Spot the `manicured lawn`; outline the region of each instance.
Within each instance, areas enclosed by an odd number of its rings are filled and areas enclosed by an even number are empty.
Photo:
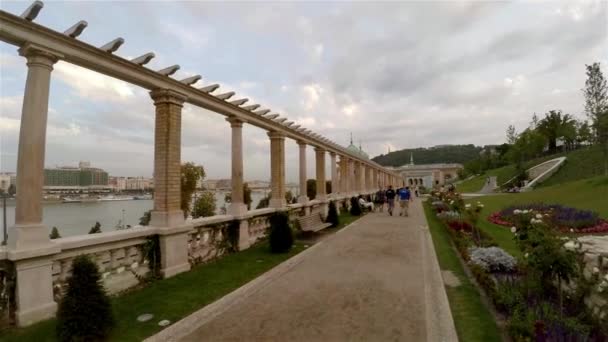
[[[493,224],[487,221],[487,217],[492,213],[500,210],[511,205],[518,204],[537,203],[541,202],[549,204],[561,204],[583,209],[592,210],[598,212],[601,217],[608,220],[608,177],[596,177],[567,183],[539,188],[530,192],[514,194],[500,194],[475,198],[467,201],[472,202],[480,201],[485,205],[479,224],[482,229],[493,237],[499,245],[514,256],[519,256],[519,252],[514,243],[513,237],[508,228]]]
[[[544,187],[599,176],[603,174],[603,156],[600,149],[596,146],[588,148],[585,148],[565,153],[561,153],[542,157],[523,163],[526,169],[539,164],[545,161],[563,156],[567,157],[566,163],[560,168],[560,170],[539,186]],[[498,185],[503,184],[512,178],[516,175],[516,170],[515,165],[508,165],[503,167],[486,171],[485,173],[456,185],[459,192],[464,193],[473,193],[481,190],[488,176],[496,176]]]
[[[477,288],[471,283],[466,275],[455,251],[452,247],[449,234],[438,220],[430,207],[425,203],[424,208],[427,219],[433,240],[434,246],[441,269],[451,271],[460,281],[461,285],[455,287],[445,286],[458,336],[460,341],[484,341],[502,341],[501,334],[493,317],[486,306],[482,303],[480,295]]]
[[[112,304],[117,324],[111,335],[111,341],[139,341],[161,330],[157,323],[164,319],[175,322],[236,289],[289,258],[305,249],[303,242],[297,242],[291,252],[286,254],[271,254],[267,243],[263,242],[245,251],[229,255],[207,264],[197,266],[189,272],[183,273],[172,278],[154,282],[146,287],[134,290],[118,297],[113,297]],[[14,329],[0,333],[0,341],[55,341],[55,318],[24,329]],[[346,212],[340,215],[340,225],[331,231],[337,231],[360,217],[354,217]],[[144,323],[137,322],[136,317],[145,313],[150,313],[154,315],[153,319]]]

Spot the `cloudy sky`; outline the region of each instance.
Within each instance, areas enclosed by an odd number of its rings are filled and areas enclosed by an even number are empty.
[[[86,20],[90,25],[78,39],[99,46],[119,36],[127,41],[116,54],[130,59],[152,50],[158,56],[147,66],[156,70],[176,63],[182,66],[175,79],[201,73],[204,80],[196,85],[219,82],[224,90],[232,90],[284,115],[347,146],[350,131],[372,156],[401,148],[465,143],[482,144],[502,143],[509,123],[523,130],[532,115],[557,108],[582,118],[585,64],[601,61],[605,75],[608,63],[608,1],[569,1],[561,2],[436,2],[370,3],[180,2],[97,2],[91,1],[47,2],[36,22],[61,32],[79,20]],[[75,165],[80,160],[88,160],[114,175],[151,176],[153,159],[153,104],[145,90],[59,61],[52,75],[47,137],[46,166]],[[210,178],[229,177],[230,128],[222,116],[186,104],[183,115],[182,160],[204,164]],[[0,42],[0,171],[15,171],[21,108],[27,68],[14,47]],[[250,126],[245,126],[245,179],[269,179],[269,141],[263,130]],[[287,141],[287,180],[297,180],[297,144]],[[1,1],[0,9],[19,15],[30,3]],[[313,175],[314,155],[309,148],[309,174]]]

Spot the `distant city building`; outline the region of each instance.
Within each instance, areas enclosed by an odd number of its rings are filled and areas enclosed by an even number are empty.
[[[51,168],[44,169],[44,190],[50,192],[73,191],[106,191],[110,189],[108,182],[109,178],[108,173],[102,169],[98,168],[92,168],[90,162],[80,162],[78,167],[73,167],[67,166],[50,169]]]
[[[154,184],[152,179],[143,177],[139,176],[141,177],[126,177],[125,182],[125,190],[149,190],[154,188]]]
[[[8,192],[8,190],[11,184],[16,184],[14,183],[15,175],[12,173],[1,173],[0,176],[0,189],[4,191],[4,192]]]
[[[408,164],[397,167],[387,167],[400,173],[408,186],[423,186],[430,188],[436,185],[444,185],[458,178],[458,170],[463,169],[462,164],[450,163],[440,163],[415,165],[414,162],[413,153],[410,156],[410,163]]]

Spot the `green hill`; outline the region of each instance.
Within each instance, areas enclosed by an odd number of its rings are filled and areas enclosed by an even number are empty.
[[[591,147],[563,153],[546,156],[528,161],[524,165],[526,169],[534,166],[548,160],[563,156],[567,157],[565,164],[551,177],[538,186],[545,187],[558,184],[599,176],[603,174],[603,157],[599,147]],[[516,169],[514,163],[500,168],[489,170],[483,174],[456,185],[460,192],[477,192],[482,188],[487,177],[492,176],[496,176],[498,185],[503,184],[512,178],[516,175]]]
[[[478,158],[481,151],[485,148],[471,145],[445,145],[426,148],[403,149],[374,157],[372,160],[384,166],[400,166],[409,163],[412,155],[416,164],[449,163],[463,163]]]

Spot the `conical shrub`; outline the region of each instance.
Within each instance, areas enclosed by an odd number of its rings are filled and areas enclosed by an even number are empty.
[[[330,201],[328,209],[328,213],[326,221],[327,222],[332,224],[332,227],[335,227],[339,225],[339,218],[336,205],[334,201]]]
[[[294,242],[293,233],[290,226],[289,222],[289,218],[286,212],[278,212],[271,215],[269,219],[270,223],[270,233],[269,237],[270,249],[272,253],[285,253],[289,251],[292,247]]]
[[[97,265],[88,257],[83,255],[75,258],[72,265],[72,274],[68,281],[66,293],[59,304],[56,331],[58,340],[67,342],[86,341],[102,341],[106,340],[114,323],[110,301],[103,287]]]

